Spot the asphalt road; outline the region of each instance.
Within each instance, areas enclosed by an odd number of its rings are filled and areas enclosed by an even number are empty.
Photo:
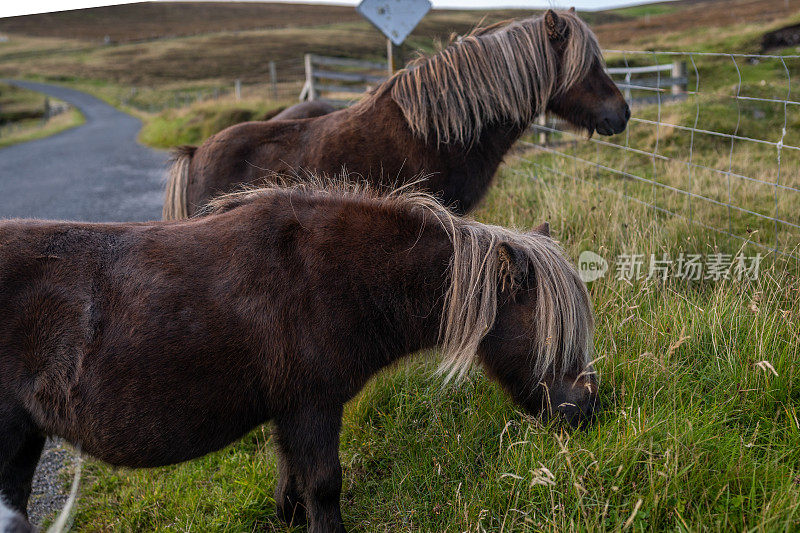
[[[66,101],[78,108],[86,118],[85,124],[50,137],[0,149],[0,218],[18,217],[89,221],[133,221],[156,220],[160,218],[167,153],[151,149],[137,143],[136,137],[141,127],[140,121],[85,93],[57,86],[24,81],[2,80],[7,83],[34,90]]]
[[[86,119],[85,124],[50,137],[0,149],[0,218],[18,217],[89,221],[141,221],[160,219],[163,193],[163,182],[167,153],[144,147],[135,141],[141,126],[140,121],[87,94],[61,87],[22,81],[2,80],[8,83],[35,90],[68,102],[81,110]],[[40,526],[44,518],[54,516],[64,505],[67,499],[67,490],[61,478],[62,471],[75,461],[74,451],[57,440],[49,440],[33,480],[33,493],[28,508],[32,523]]]

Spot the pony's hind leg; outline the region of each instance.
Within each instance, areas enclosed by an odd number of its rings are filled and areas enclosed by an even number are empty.
[[[341,407],[322,410],[310,408],[297,411],[290,416],[284,416],[275,421],[282,463],[282,480],[279,484],[279,496],[283,498],[293,492],[300,495],[299,505],[304,506],[310,533],[341,533],[345,532],[340,509],[340,499],[342,480],[342,472],[338,454],[339,436],[342,411]],[[284,507],[297,517],[296,504]],[[278,500],[279,508],[285,500]]]
[[[13,414],[0,409],[0,496],[9,507],[19,512],[27,518],[27,504],[31,493],[33,476],[45,443],[45,437],[35,426],[27,415],[18,412]]]

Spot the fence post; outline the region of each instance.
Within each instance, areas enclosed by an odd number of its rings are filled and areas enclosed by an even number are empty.
[[[536,119],[536,124],[540,126],[546,127],[547,123],[546,115],[543,111]],[[548,132],[544,130],[540,130],[539,135],[539,144],[543,145],[547,145],[547,134]]]
[[[269,68],[272,96],[273,100],[278,100],[277,80],[277,76],[276,67],[275,61],[269,61]]]
[[[631,72],[627,72],[624,80],[625,80],[626,87],[624,91],[624,97],[626,101],[630,104],[632,100],[631,91],[630,84],[631,86]]]
[[[317,99],[317,94],[316,89],[314,85],[313,63],[311,54],[305,54],[305,61],[306,83],[306,99],[309,101],[313,101]]]
[[[687,66],[685,61],[673,61],[671,76],[673,77],[673,82],[671,90],[672,95],[680,95],[682,91],[684,91],[687,82],[678,81],[678,79],[687,79]]]
[[[387,63],[388,73],[390,77],[395,73],[396,67],[396,59],[395,46],[391,39],[387,38]]]
[[[236,78],[234,86],[235,97],[236,101],[241,99],[241,80]]]

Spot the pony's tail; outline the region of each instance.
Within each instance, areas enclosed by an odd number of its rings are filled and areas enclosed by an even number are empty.
[[[172,150],[171,165],[169,171],[162,214],[163,220],[178,220],[188,218],[187,191],[189,175],[189,168],[191,159],[198,147],[192,146],[180,146]]]
[[[63,533],[69,529],[69,523],[72,517],[72,513],[77,497],[81,478],[83,458],[80,454],[80,449],[78,449],[78,456],[75,468],[75,472],[68,499],[64,507],[47,531],[47,533]]]

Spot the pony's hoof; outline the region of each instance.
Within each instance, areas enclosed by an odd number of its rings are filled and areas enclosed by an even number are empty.
[[[306,525],[307,521],[306,512],[302,504],[293,501],[287,497],[277,504],[277,516],[289,527],[297,527]]]

